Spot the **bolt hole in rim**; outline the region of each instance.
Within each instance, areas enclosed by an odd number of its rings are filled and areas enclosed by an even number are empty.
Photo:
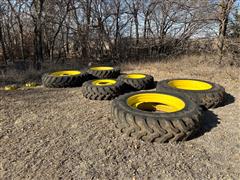
[[[185,108],[185,102],[181,99],[177,97],[171,95],[158,93],[140,93],[142,94],[137,94],[129,97],[127,100],[127,104],[131,107],[139,110],[151,112],[162,113],[170,113],[177,112]]]
[[[113,70],[113,67],[105,66],[99,66],[97,67],[92,67],[89,69],[99,71],[109,70]]]
[[[184,90],[193,90],[195,91],[208,90],[212,88],[212,85],[203,81],[195,80],[189,80],[185,79],[187,80],[172,80],[168,82],[168,85],[171,87]]]
[[[100,80],[96,80],[92,81],[92,84],[96,86],[108,86],[116,84],[117,81],[112,79],[98,79]]]
[[[59,71],[51,73],[51,75],[56,76],[74,76],[82,74],[81,73],[81,71],[71,70],[67,70],[63,71]]]
[[[138,73],[134,73],[130,74],[127,74],[126,77],[132,79],[141,79],[146,77],[146,75]]]

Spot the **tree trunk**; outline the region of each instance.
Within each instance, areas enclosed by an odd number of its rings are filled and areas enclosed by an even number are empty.
[[[144,22],[144,35],[143,33],[144,39],[146,39],[148,34],[147,31],[147,25],[148,19],[148,15],[145,15]]]
[[[40,70],[41,68],[41,64],[42,64],[44,60],[43,47],[43,37],[42,22],[43,8],[45,0],[40,0],[33,2],[36,4],[34,4],[36,12],[36,16],[34,17],[35,25],[34,29],[35,37],[34,35],[35,53],[35,58],[34,67],[36,70]]]
[[[229,19],[229,15],[234,3],[237,0],[222,0],[220,6],[220,10],[219,23],[220,21],[219,28],[218,45],[219,63],[220,65],[222,62],[222,61],[224,54],[225,44],[225,40],[227,36],[227,28]]]
[[[219,29],[219,63],[221,63],[224,55],[225,42],[227,27],[228,19],[223,19],[225,20],[221,21]]]
[[[2,24],[0,20],[0,41],[3,53],[3,61],[6,65],[7,63],[7,56],[6,49],[3,36],[3,33]]]
[[[131,19],[130,28],[130,33],[129,37],[130,35],[130,39],[132,42],[132,29],[133,23]]]
[[[20,48],[22,60],[26,61],[25,60],[24,45],[23,34],[23,27],[20,21],[19,23],[20,37]]]
[[[67,25],[66,36],[66,54],[68,57],[70,53],[69,42],[69,27],[68,26],[70,25]]]
[[[137,14],[135,15],[134,16],[135,27],[136,35],[136,46],[138,46],[139,42],[139,26]]]
[[[82,38],[82,56],[87,59],[89,58],[89,51],[88,47],[89,41],[88,43],[89,38],[89,34],[91,19],[91,8],[92,0],[87,0],[86,11],[86,19],[87,23],[84,30],[84,34]]]
[[[115,36],[114,45],[114,52],[118,57],[119,41],[119,37],[120,33],[119,30],[120,32],[119,22],[120,8],[120,1],[118,1],[116,12],[116,18],[115,16],[116,20],[116,26],[115,24],[116,28]]]
[[[13,64],[14,60],[14,56],[13,47],[13,43],[10,31],[10,28],[8,24],[6,25],[7,27],[6,28],[7,32],[8,42],[9,42],[7,46],[7,51],[9,56],[10,62],[12,62]]]
[[[41,25],[36,25],[34,32],[35,34],[35,39],[34,37],[35,44],[34,42],[35,46],[35,58],[34,67],[36,70],[40,70],[41,68],[41,64],[42,64],[44,60],[43,51],[43,46],[42,31]]]

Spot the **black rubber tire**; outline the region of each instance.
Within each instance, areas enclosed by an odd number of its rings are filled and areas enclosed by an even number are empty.
[[[203,118],[203,113],[202,108],[195,103],[188,97],[182,94],[173,91],[169,92],[163,91],[159,93],[162,93],[172,95],[182,99],[186,105],[184,109],[180,111],[172,113],[164,113],[148,112],[135,109],[127,105],[127,100],[130,96],[141,93],[154,93],[150,91],[143,91],[141,92],[137,92],[125,94],[119,97],[113,101],[111,110],[113,118],[116,122],[116,126],[120,131],[128,136],[134,137],[142,140],[148,142],[161,142],[159,143],[182,141],[187,140],[188,137],[197,131]]]
[[[95,78],[101,78],[99,79],[110,78],[117,78],[120,74],[120,68],[116,67],[112,67],[114,68],[110,70],[91,70],[90,68],[86,71],[90,74]]]
[[[184,79],[167,79],[169,80],[164,80],[157,83],[157,85],[156,90],[159,91],[163,89],[172,90],[179,91],[177,92],[183,93],[187,95],[194,101],[199,105],[204,107],[208,109],[211,108],[215,108],[220,106],[224,101],[225,93],[225,89],[221,86],[218,84],[217,84],[207,81],[196,79],[185,79],[188,80],[195,80],[205,82],[212,85],[212,88],[208,90],[198,90],[200,91],[192,90],[185,90],[172,87],[168,85],[168,82],[174,80],[186,80]]]
[[[73,87],[77,87],[81,86],[84,82],[88,80],[88,74],[84,72],[83,71],[80,75],[64,76],[54,76],[50,74],[52,73],[47,73],[42,76],[42,83],[45,87],[54,88],[60,88]]]
[[[128,78],[127,75],[120,75],[118,78],[118,80],[125,82],[130,88],[131,86],[132,90],[145,90],[154,88],[154,80],[153,76],[145,74],[144,73],[145,77],[144,78],[138,79]]]
[[[86,82],[85,82],[82,87],[82,90],[83,96],[89,99],[94,100],[111,100],[124,93],[125,91],[126,86],[123,82],[119,81],[117,81],[117,83],[113,85],[107,86],[97,86],[92,84],[92,82],[95,80],[91,80]]]

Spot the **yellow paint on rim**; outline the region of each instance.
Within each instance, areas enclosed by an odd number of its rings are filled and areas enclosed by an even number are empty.
[[[25,84],[25,87],[36,87],[37,85],[37,83],[33,82],[29,82]]]
[[[117,83],[117,81],[112,79],[100,79],[92,81],[92,84],[96,86],[108,86],[113,85]]]
[[[212,88],[212,85],[208,83],[202,81],[194,80],[189,80],[185,79],[187,80],[172,80],[168,82],[168,85],[174,88],[186,90],[197,90],[195,91],[202,90],[208,90]]]
[[[146,75],[138,73],[134,73],[126,75],[127,78],[134,79],[141,79],[146,77]]]
[[[16,85],[9,85],[7,87],[6,85],[3,89],[6,91],[15,90],[18,88]]]
[[[185,108],[185,102],[181,99],[177,97],[171,95],[159,93],[140,93],[142,94],[137,94],[132,96],[127,99],[127,104],[132,107],[143,111],[158,112],[167,113],[171,113],[179,111]]]
[[[92,67],[89,69],[97,71],[112,70],[113,68],[114,67],[104,66],[99,66],[97,67]]]
[[[55,76],[74,76],[82,74],[81,73],[81,71],[71,70],[67,70],[63,71],[59,71],[51,73],[50,75]]]

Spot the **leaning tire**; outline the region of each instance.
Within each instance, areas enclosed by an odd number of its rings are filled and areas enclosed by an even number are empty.
[[[89,99],[94,100],[109,100],[113,99],[123,93],[124,93],[125,89],[125,84],[122,82],[112,79],[100,79],[96,80],[92,80],[88,81],[83,84],[82,89],[83,96]]]
[[[120,75],[118,78],[118,80],[122,81],[126,83],[128,85],[134,90],[143,90],[150,89],[154,87],[154,80],[153,76],[150,75],[133,73],[132,74]]]
[[[184,141],[191,135],[198,130],[200,124],[203,118],[202,109],[188,97],[173,91],[169,92],[164,91],[158,92],[143,91],[139,92],[125,94],[119,97],[113,101],[111,110],[113,118],[116,122],[116,126],[120,131],[128,136],[134,137],[141,140],[149,142],[161,142],[159,143],[169,142]],[[160,103],[156,107],[154,112],[151,111],[151,104],[143,104],[146,103]],[[176,111],[171,110],[170,105],[174,107],[174,104],[178,104],[178,109],[176,105]],[[142,99],[142,104],[136,101],[141,101]],[[182,106],[184,102],[184,108]],[[168,108],[167,103],[169,106]]]
[[[93,67],[89,68],[87,72],[93,76],[93,77],[102,79],[105,78],[117,78],[120,74],[120,69],[117,67],[101,66],[97,67]]]
[[[42,84],[46,87],[53,88],[57,88],[74,87],[81,86],[84,81],[88,80],[88,74],[80,71],[67,70],[65,71],[60,71],[51,73],[47,73],[42,76]]]
[[[215,108],[219,106],[224,102],[225,90],[223,87],[217,84],[211,82],[195,79],[167,79],[169,80],[164,80],[157,83],[156,91],[157,90],[158,91],[164,89],[170,90],[174,90],[187,95],[198,104],[207,108],[207,109],[211,108]]]

